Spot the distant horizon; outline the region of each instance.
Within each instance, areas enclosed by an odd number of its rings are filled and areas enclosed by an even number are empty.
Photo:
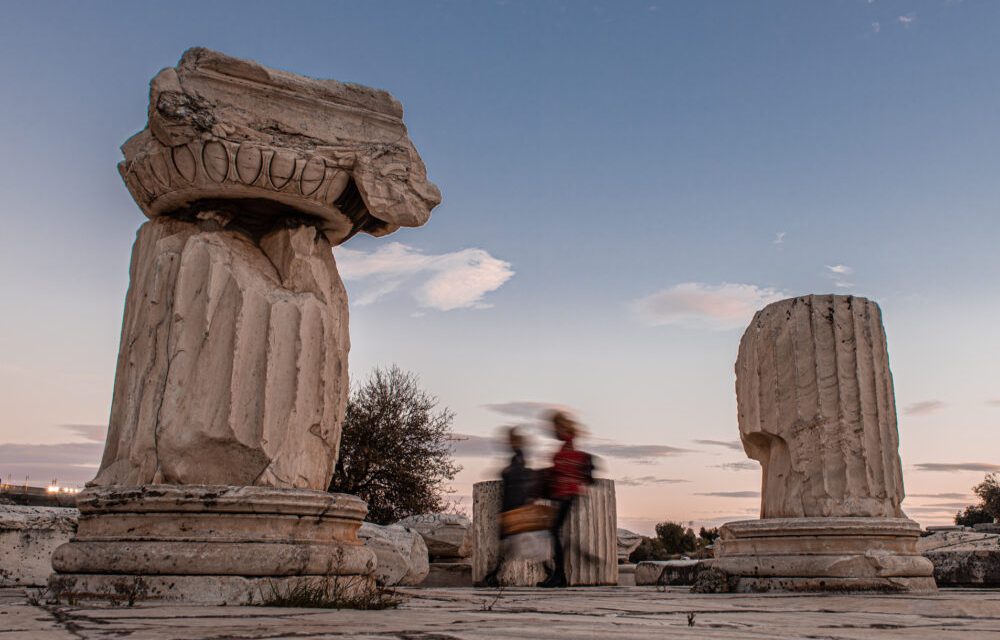
[[[352,378],[393,362],[419,376],[423,387],[456,413],[454,432],[479,439],[451,488],[461,496],[500,467],[487,442],[506,423],[534,420],[545,406],[569,407],[579,416],[608,477],[616,478],[620,522],[639,533],[664,520],[705,523],[758,517],[761,475],[739,445],[733,371],[740,335],[755,311],[776,299],[814,292],[862,295],[881,305],[895,385],[907,515],[924,525],[948,524],[986,473],[1000,470],[1000,331],[1000,251],[1000,127],[997,32],[1000,4],[965,1],[862,0],[834,3],[646,2],[300,2],[295,12],[275,12],[268,2],[179,2],[168,5],[128,2],[11,4],[0,27],[0,60],[9,99],[0,104],[0,130],[10,162],[0,178],[5,234],[0,239],[5,304],[0,328],[0,478],[24,476],[82,484],[95,474],[107,426],[132,242],[144,219],[116,172],[120,144],[145,126],[149,80],[191,46],[204,46],[297,73],[387,89],[402,103],[408,131],[444,198],[427,225],[379,238],[358,235],[333,251],[350,296]]]

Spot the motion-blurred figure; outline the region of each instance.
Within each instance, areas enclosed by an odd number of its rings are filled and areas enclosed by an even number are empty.
[[[576,497],[585,493],[587,484],[593,483],[593,460],[590,455],[575,448],[574,441],[579,431],[575,422],[563,411],[554,411],[550,417],[554,436],[564,444],[554,455],[552,467],[546,471],[547,481],[547,497],[554,502],[556,508],[550,531],[553,549],[553,570],[547,579],[536,586],[546,588],[559,588],[567,586],[568,582],[565,571],[564,551],[561,531]]]
[[[526,505],[537,496],[537,473],[526,466],[524,452],[525,439],[516,426],[507,430],[507,439],[512,455],[509,464],[501,471],[502,488],[501,513],[508,513]],[[495,568],[483,578],[483,584],[490,587],[497,587],[501,584],[499,578],[506,556],[510,554],[508,547],[505,543],[510,534],[501,524],[500,533],[501,542],[499,556]]]

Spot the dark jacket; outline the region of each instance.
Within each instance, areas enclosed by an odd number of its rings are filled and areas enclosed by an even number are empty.
[[[501,476],[503,484],[503,490],[501,511],[505,512],[523,506],[535,497],[535,483],[536,478],[534,470],[526,467],[522,451],[515,451],[508,466],[502,471]]]

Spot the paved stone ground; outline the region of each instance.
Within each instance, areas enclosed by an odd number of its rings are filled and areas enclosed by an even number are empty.
[[[626,638],[762,639],[770,638],[853,639],[1000,639],[1000,590],[946,590],[934,595],[696,595],[681,587],[659,592],[653,587],[554,590],[511,589],[496,597],[496,591],[465,589],[404,589],[405,601],[400,609],[372,612],[251,607],[204,607],[161,605],[105,607],[30,604],[25,590],[0,589],[0,640],[20,638],[173,639],[221,640],[239,638],[346,638],[428,640]]]

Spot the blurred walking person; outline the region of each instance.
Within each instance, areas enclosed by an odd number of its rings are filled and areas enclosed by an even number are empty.
[[[508,513],[524,506],[536,497],[536,472],[526,466],[524,451],[525,439],[516,426],[507,429],[507,440],[512,456],[508,464],[501,473],[502,489],[501,514]],[[500,575],[504,562],[510,551],[507,539],[510,535],[503,525],[501,519],[499,555],[496,565],[483,579],[483,585],[494,588],[500,586]]]
[[[548,497],[556,507],[550,530],[553,550],[553,570],[546,580],[537,584],[540,588],[561,588],[569,585],[566,574],[563,541],[561,536],[563,527],[576,498],[586,492],[586,485],[593,483],[593,460],[590,455],[575,448],[574,440],[580,432],[576,424],[565,412],[555,410],[550,417],[554,436],[563,443],[561,447],[553,456],[552,467],[546,470],[547,479]]]

